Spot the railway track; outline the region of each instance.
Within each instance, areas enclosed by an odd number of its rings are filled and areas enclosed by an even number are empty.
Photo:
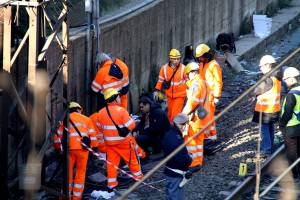
[[[199,174],[195,175],[185,188],[186,192],[186,199],[225,199],[231,196],[235,197],[234,192],[245,195],[240,199],[253,199],[253,194],[250,192],[255,188],[243,181],[252,182],[255,180],[255,174],[250,174],[244,181],[244,177],[238,177],[239,164],[249,158],[255,157],[256,153],[258,134],[258,124],[252,123],[252,119],[254,106],[254,102],[249,102],[247,97],[246,97],[217,121],[218,130],[220,137],[224,144],[225,148],[221,151],[212,156],[205,157],[205,165]],[[243,60],[242,63],[245,68],[255,73],[248,73],[232,74],[229,72],[224,72],[224,90],[221,107],[219,107],[220,111],[237,98],[246,90],[258,80],[258,69],[257,64],[261,55],[258,56],[250,60]],[[265,54],[273,54],[279,61],[286,57],[299,46],[300,42],[299,34],[300,30],[299,28],[277,42],[269,46],[266,50]],[[145,187],[141,190],[137,189],[129,199],[165,199],[165,194],[156,192]],[[300,59],[300,55],[298,54],[285,64],[291,66],[297,66]],[[261,188],[264,189],[274,178],[267,175],[265,179],[263,175]],[[154,181],[162,178],[163,174],[157,171],[148,181]],[[263,162],[263,172],[272,161],[274,156]],[[251,173],[255,172],[255,163],[248,163],[248,171]],[[250,193],[248,191],[239,193],[237,188],[237,184],[241,187],[249,187]],[[164,188],[166,183],[159,183],[154,186]],[[281,153],[283,147],[278,147],[278,157]],[[263,182],[267,182],[266,186]],[[222,192],[225,194],[218,194]]]
[[[254,187],[255,189],[255,184],[257,177],[258,176],[254,173],[251,173],[246,177],[244,181],[240,182],[234,182],[233,186],[236,185],[238,186],[231,192],[225,191],[222,192],[223,195],[229,194],[226,198],[226,200],[230,200],[239,199],[244,195],[244,197],[246,196],[250,196],[252,195],[248,195],[253,193],[253,191],[249,191],[249,190],[253,190]],[[261,172],[260,176],[263,178],[267,178],[268,179],[270,177],[264,176],[268,174],[268,170],[274,161],[275,160],[279,158],[284,152],[284,145],[281,145],[273,154],[262,163]]]

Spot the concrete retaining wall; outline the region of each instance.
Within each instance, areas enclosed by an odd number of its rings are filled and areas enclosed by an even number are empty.
[[[130,98],[131,110],[136,110],[138,96],[143,89],[148,90],[152,88],[157,79],[157,74],[160,66],[168,61],[168,53],[171,48],[177,48],[182,51],[185,46],[191,44],[196,45],[203,42],[213,42],[218,34],[222,32],[233,32],[238,36],[241,23],[244,18],[252,14],[257,10],[262,10],[271,2],[277,1],[275,0],[181,0],[158,0],[143,9],[110,24],[106,24],[101,27],[101,50],[105,52],[110,52],[124,60],[128,65],[130,69]],[[69,86],[69,98],[83,103],[86,97],[84,89],[85,79],[84,80],[85,56],[85,50],[86,46],[84,34],[72,38],[71,44],[70,55],[69,77],[76,77],[76,79],[71,78]],[[50,73],[54,72],[58,65],[57,49],[53,47],[51,56],[48,56],[49,61],[48,66]],[[55,85],[55,93],[62,94],[62,81],[58,81]]]

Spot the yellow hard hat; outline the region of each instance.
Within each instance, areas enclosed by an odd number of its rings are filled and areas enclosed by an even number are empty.
[[[192,62],[188,64],[187,64],[184,70],[185,75],[186,74],[190,73],[190,72],[195,70],[199,70],[199,65],[197,63],[193,62]]]
[[[197,46],[196,49],[196,58],[200,57],[204,54],[208,52],[209,52],[210,49],[208,45],[204,44],[201,44]]]
[[[169,58],[181,58],[181,56],[180,52],[176,49],[171,49],[169,54]]]
[[[262,66],[266,64],[272,64],[276,63],[276,61],[274,57],[270,55],[265,55],[260,59],[260,63],[259,66]]]
[[[81,105],[79,103],[75,102],[70,102],[69,105],[69,109],[75,108],[79,108],[82,109]]]
[[[110,89],[107,89],[103,91],[104,99],[106,100],[115,95],[118,95],[119,93],[116,89],[112,88],[108,88]]]

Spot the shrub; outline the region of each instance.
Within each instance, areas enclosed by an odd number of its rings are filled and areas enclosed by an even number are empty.
[[[278,0],[278,6],[280,9],[285,8],[290,6],[292,0]]]

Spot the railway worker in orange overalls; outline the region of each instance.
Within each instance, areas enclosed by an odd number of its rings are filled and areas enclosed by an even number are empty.
[[[186,89],[184,71],[185,66],[180,62],[181,54],[177,49],[171,49],[169,56],[169,62],[162,66],[159,73],[159,77],[157,83],[155,87],[156,91],[154,93],[154,98],[156,99],[160,90],[164,89],[167,97],[168,107],[168,117],[171,123],[173,122],[173,118],[179,113],[181,112],[183,107],[186,96]]]
[[[207,83],[209,87],[210,92],[209,97],[210,107],[210,111],[214,117],[215,114],[216,106],[218,104],[221,97],[223,83],[222,78],[222,70],[220,66],[214,58],[214,54],[212,50],[210,49],[208,45],[204,44],[201,44],[196,47],[196,59],[198,60],[199,64],[199,72],[202,77]],[[214,122],[210,127],[210,135],[206,136],[205,138],[207,139],[216,140],[217,138],[216,122]]]
[[[92,148],[97,148],[98,145],[96,136],[92,121],[86,116],[82,115],[82,107],[78,103],[74,102],[70,102],[69,107],[70,111],[70,115],[68,124],[69,156],[68,155],[69,163],[69,170],[68,168],[69,176],[69,183],[70,199],[74,200],[78,200],[82,198],[84,188],[86,172],[87,163],[89,154],[88,150],[82,146],[81,142]],[[62,123],[54,136],[54,147],[61,155],[62,151],[62,142],[64,126]],[[74,167],[76,170],[75,177],[73,177],[73,173]]]
[[[117,58],[115,58],[104,53],[101,53],[97,55],[97,63],[99,63],[99,69],[92,83],[91,87],[93,91],[97,93],[99,92],[103,95],[103,91],[109,88],[113,88],[117,90],[120,94],[121,104],[119,104],[127,110],[128,104],[129,79],[129,74],[128,67],[123,61]],[[104,107],[105,103],[102,96],[100,94],[100,101],[102,105],[100,105],[100,108]]]
[[[96,121],[100,132],[104,134],[103,135],[106,147],[107,163],[107,183],[109,188],[109,192],[113,192],[113,189],[118,185],[117,176],[117,171],[116,167],[118,167],[121,159],[123,159],[128,166],[132,174],[135,179],[139,179],[143,176],[140,165],[139,161],[139,157],[144,157],[145,155],[143,151],[138,147],[134,138],[130,133],[135,126],[135,121],[131,118],[129,114],[125,108],[120,106],[121,101],[120,98],[119,93],[116,89],[110,88],[103,91],[105,101],[107,102],[107,105],[98,112],[97,121]]]
[[[191,137],[199,132],[212,118],[212,113],[210,113],[210,102],[208,101],[209,95],[209,91],[208,87],[206,83],[199,74],[199,66],[196,62],[192,62],[187,65],[185,69],[185,73],[188,77],[187,86],[188,87],[187,92],[187,101],[182,112],[183,113],[189,116],[189,127],[187,131],[187,135],[185,135],[185,142]],[[204,149],[203,150],[205,133],[210,135],[209,130],[204,130],[206,131],[201,132],[198,136],[187,145],[187,149],[192,155],[193,161],[190,167],[200,167],[203,163],[204,159],[203,155]]]

